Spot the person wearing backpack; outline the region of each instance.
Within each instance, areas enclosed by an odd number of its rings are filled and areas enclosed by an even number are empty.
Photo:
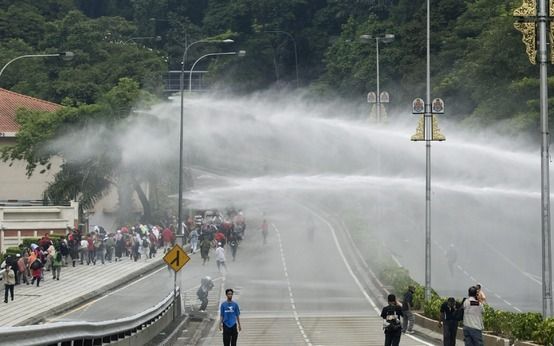
[[[60,276],[61,268],[63,264],[63,257],[61,253],[57,252],[52,262],[52,266],[53,280],[58,280],[59,282]]]
[[[381,314],[382,319],[383,317],[384,323],[383,327],[385,335],[385,346],[398,346],[401,338],[402,332],[402,327],[401,320],[404,315],[401,307],[397,303],[395,294],[389,294],[387,299],[388,305],[383,308]]]
[[[37,286],[38,288],[42,277],[42,269],[43,265],[41,261],[38,257],[35,257],[34,261],[30,264],[31,275],[32,275],[31,285],[33,285],[35,281],[37,282]]]

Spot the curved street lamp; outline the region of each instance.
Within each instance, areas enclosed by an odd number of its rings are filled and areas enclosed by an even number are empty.
[[[187,55],[189,48],[198,43],[234,43],[234,40],[230,39],[221,40],[203,39],[191,43],[186,46],[183,54],[180,78],[180,125],[179,148],[179,167],[178,198],[178,216],[177,237],[181,237],[181,245],[183,245],[183,241],[182,237],[184,233],[182,227],[182,206],[183,174],[183,134],[184,112],[184,77]],[[188,74],[192,74],[190,70]]]
[[[299,86],[299,78],[298,65],[297,46],[296,41],[293,35],[288,32],[280,30],[265,30],[262,32],[271,33],[278,33],[283,34],[289,37],[293,43],[294,48],[295,62],[296,83],[297,89]]]
[[[133,42],[134,42],[138,40],[148,40],[153,39],[158,42],[162,40],[162,37],[158,35],[159,36],[154,36],[136,37],[132,37],[128,39],[123,42],[125,44],[132,41]]]
[[[67,52],[63,52],[48,54],[32,54],[19,56],[9,61],[4,65],[0,71],[0,77],[4,71],[11,63],[21,59],[28,58],[49,57],[61,57],[65,60],[69,60],[73,59],[74,55],[74,53],[70,51],[65,51]]]
[[[229,55],[236,55],[240,57],[242,57],[246,55],[246,51],[245,50],[241,50],[237,52],[230,52],[212,53],[206,54],[197,59],[192,66],[189,72],[189,93],[191,93],[192,85],[192,73],[197,63],[203,59],[210,56]]]
[[[394,34],[384,34],[386,35],[379,36],[365,35],[361,35],[360,38],[363,42],[367,42],[371,40],[375,40],[376,46],[376,101],[377,109],[376,107],[377,115],[377,122],[379,123],[381,120],[381,104],[380,85],[380,81],[379,58],[379,42],[388,43],[392,42],[395,38]]]

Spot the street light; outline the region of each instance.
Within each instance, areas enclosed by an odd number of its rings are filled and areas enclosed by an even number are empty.
[[[146,40],[153,39],[158,42],[162,40],[162,37],[158,35],[158,36],[137,37],[132,37],[123,42],[125,44],[129,42],[134,41],[132,42],[139,40]]]
[[[182,237],[184,233],[182,227],[182,206],[183,174],[183,135],[184,113],[184,74],[187,55],[189,48],[198,43],[233,43],[234,41],[230,39],[219,40],[203,39],[202,40],[196,41],[186,46],[183,54],[180,78],[180,126],[179,149],[179,167],[178,198],[178,220],[177,237],[181,237],[181,246],[183,243]]]
[[[299,86],[299,78],[298,65],[297,46],[296,41],[293,35],[288,32],[279,30],[266,30],[262,32],[271,33],[278,33],[283,34],[287,36],[292,40],[294,48],[295,62],[296,83],[297,89]]]
[[[191,93],[192,87],[192,75],[195,65],[200,61],[205,58],[210,56],[231,55],[236,55],[240,57],[242,57],[246,55],[246,51],[242,50],[241,50],[237,52],[230,52],[212,53],[206,54],[197,59],[192,66],[189,72],[189,93]]]
[[[386,34],[381,36],[361,35],[360,38],[363,42],[367,42],[371,40],[375,40],[376,46],[376,90],[377,120],[378,124],[381,120],[381,103],[380,86],[379,53],[379,42],[388,43],[392,42],[395,38],[394,34]]]
[[[20,59],[28,58],[49,57],[60,57],[65,60],[69,60],[73,59],[74,55],[74,53],[70,51],[66,51],[68,52],[62,52],[50,54],[35,54],[25,55],[19,56],[11,60],[4,65],[0,71],[0,77],[4,71],[11,63]]]
[[[552,266],[551,233],[549,166],[550,155],[549,150],[550,140],[548,115],[548,84],[547,65],[549,58],[546,50],[550,45],[550,59],[552,63],[553,47],[547,41],[551,34],[552,16],[554,12],[554,1],[549,1],[549,9],[545,0],[531,2],[524,1],[521,7],[514,10],[513,15],[519,19],[514,25],[516,29],[522,33],[529,60],[533,64],[539,63],[540,82],[539,86],[540,108],[541,148],[541,230],[542,252],[542,314],[544,319],[552,316],[554,312],[552,292]]]

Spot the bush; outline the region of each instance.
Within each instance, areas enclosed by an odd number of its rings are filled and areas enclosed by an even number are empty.
[[[23,238],[22,241],[22,245],[21,243],[20,247],[27,248],[31,249],[31,244],[33,243],[38,245],[40,238]]]
[[[21,249],[18,247],[9,247],[7,248],[6,249],[5,256],[11,255],[15,256],[17,254],[21,254]]]
[[[431,299],[427,302],[423,302],[423,312],[425,316],[431,318],[435,320],[439,320],[440,312],[440,308],[444,300],[436,295],[432,295]]]
[[[533,336],[532,341],[548,346],[554,345],[553,341],[554,339],[554,318],[550,318],[538,324],[538,328],[532,334]]]
[[[542,322],[542,315],[539,313],[533,313],[529,312],[525,313],[514,314],[513,331],[513,338],[520,340],[533,340],[533,333],[540,328],[539,327]]]

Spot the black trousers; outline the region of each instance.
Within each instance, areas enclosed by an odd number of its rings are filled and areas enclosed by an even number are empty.
[[[399,332],[389,333],[385,333],[385,346],[398,346],[400,341],[401,335],[402,334],[401,331],[397,331]]]
[[[227,327],[224,323],[223,326],[223,345],[226,346],[236,346],[237,344],[238,335],[237,324],[236,324],[232,327]]]
[[[457,331],[458,321],[454,320],[447,320],[443,322],[443,346],[455,346],[456,344],[456,337]]]
[[[8,292],[10,293],[11,299],[12,300],[14,300],[14,285],[7,285],[6,283],[5,288],[5,297],[4,301],[7,302],[8,300]]]

